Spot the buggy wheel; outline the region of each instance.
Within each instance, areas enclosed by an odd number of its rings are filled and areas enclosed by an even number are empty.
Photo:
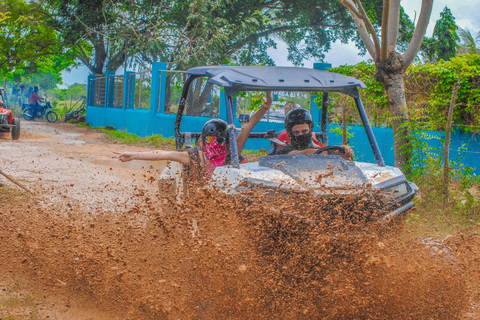
[[[20,136],[20,119],[18,118],[13,118],[12,124],[15,125],[15,126],[11,128],[12,141],[13,140],[18,140]]]
[[[58,120],[58,116],[56,112],[54,111],[49,111],[48,113],[47,111],[46,117],[47,121],[53,123],[57,121]]]
[[[31,108],[26,108],[23,113],[23,118],[28,121],[34,120],[35,115],[35,111]]]

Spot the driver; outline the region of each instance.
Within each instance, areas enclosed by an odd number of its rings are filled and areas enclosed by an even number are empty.
[[[278,148],[275,155],[300,153],[305,154],[314,154],[318,148],[326,147],[323,143],[316,139],[312,131],[313,127],[313,118],[308,110],[300,108],[297,108],[290,111],[286,116],[284,121],[286,132],[286,136],[280,135],[279,140],[287,143],[284,147]],[[352,149],[348,146],[343,146],[345,153],[336,152],[346,160],[351,160],[354,154]],[[320,153],[323,154],[327,154],[327,151]]]
[[[201,141],[196,146],[185,151],[174,151],[156,150],[148,152],[114,152],[119,160],[123,162],[134,160],[166,160],[179,162],[191,168],[195,177],[202,177],[206,179],[210,179],[216,167],[231,163],[231,159],[228,130],[228,124],[224,120],[218,119],[211,119],[204,124],[202,131]],[[237,146],[238,154],[240,155],[253,128],[260,121],[272,104],[272,100],[270,92],[266,92],[266,102],[262,106],[250,119],[250,120],[237,137]]]
[[[38,95],[39,88],[37,87],[39,86],[35,86],[34,89],[30,95],[29,100],[29,104],[32,106],[37,107],[39,106],[39,102],[43,100],[43,98]]]

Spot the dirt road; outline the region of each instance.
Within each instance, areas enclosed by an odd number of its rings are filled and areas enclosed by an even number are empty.
[[[31,196],[0,175],[0,319],[328,319],[478,319],[480,276],[478,269],[480,238],[473,232],[451,236],[448,240],[424,244],[423,240],[385,236],[371,229],[354,238],[339,236],[341,230],[356,231],[358,227],[336,220],[319,232],[303,237],[294,221],[278,226],[279,216],[274,214],[277,205],[261,199],[251,205],[200,188],[189,202],[180,207],[172,207],[169,199],[158,192],[156,181],[166,163],[142,162],[122,163],[112,158],[113,151],[148,150],[144,148],[113,144],[100,132],[62,123],[22,122],[22,137],[14,143],[8,136],[0,136],[0,169],[35,193]],[[304,210],[318,207],[317,200],[304,198]]]
[[[63,123],[30,122],[24,121],[22,125],[22,135],[20,141],[11,141],[6,134],[0,137],[0,164],[3,171],[31,188],[45,205],[54,205],[70,203],[74,206],[80,206],[85,210],[114,210],[128,202],[136,188],[156,192],[156,186],[152,179],[156,178],[165,166],[165,162],[148,162],[140,161],[124,163],[112,158],[114,151],[144,151],[150,149],[113,144],[100,132]]]

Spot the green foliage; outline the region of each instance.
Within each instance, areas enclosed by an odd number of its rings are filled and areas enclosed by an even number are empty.
[[[448,61],[440,61],[435,64],[428,64],[410,67],[407,73],[406,86],[410,93],[410,100],[414,100],[417,108],[423,109],[423,121],[429,121],[433,129],[440,130],[444,129],[453,86],[459,77],[462,79],[456,101],[457,105],[454,114],[454,121],[455,125],[463,127],[467,131],[479,132],[480,118],[480,111],[478,107],[480,104],[480,84],[478,80],[480,76],[480,55],[465,54],[457,56]]]
[[[456,100],[457,104],[454,114],[454,122],[456,126],[461,126],[467,131],[479,132],[480,126],[480,80],[480,55],[465,54],[456,56],[448,61],[440,61],[434,64],[412,65],[406,70],[405,81],[406,99],[409,112],[415,115],[417,121],[425,122],[426,129],[433,130],[443,130],[444,128],[453,87],[458,78],[463,78]],[[361,90],[361,96],[370,120],[376,126],[390,126],[390,115],[386,93],[382,83],[378,82],[374,79],[375,65],[371,61],[359,63],[353,66],[344,65],[329,70],[331,71],[355,77],[361,80],[367,85],[367,89]],[[330,106],[337,107],[343,103],[343,98],[334,95]],[[349,124],[360,123],[359,119],[350,118]]]
[[[352,39],[361,46],[361,42],[353,27],[354,21],[339,1],[307,0],[243,0],[221,1],[212,0],[196,1],[187,0],[171,1],[160,1],[142,0],[136,1],[114,0],[46,0],[44,7],[50,16],[49,24],[59,31],[63,44],[69,47],[75,47],[75,55],[95,74],[100,74],[107,70],[115,70],[125,62],[147,68],[153,61],[167,61],[170,68],[183,69],[204,64],[219,64],[226,61],[242,65],[262,64],[273,66],[274,62],[266,50],[277,46],[273,36],[283,39],[288,44],[288,59],[296,65],[300,65],[304,59],[324,60],[324,52],[330,49],[331,42],[338,40],[345,43]],[[364,0],[365,7],[381,13],[382,0]]]
[[[426,56],[429,61],[448,60],[455,56],[457,49],[457,45],[460,39],[457,33],[458,28],[455,23],[455,19],[450,10],[446,6],[440,14],[441,18],[436,22],[432,38],[423,46],[428,48],[426,50]]]
[[[408,152],[411,156],[404,167],[404,172],[408,172],[408,179],[415,182],[420,189],[420,206],[424,208],[431,208],[440,209],[437,204],[443,204],[445,196],[444,189],[443,152],[443,148],[432,147],[432,145],[439,145],[443,146],[444,140],[441,136],[428,131],[431,127],[431,123],[424,121],[424,116],[421,109],[411,109],[409,113],[409,120],[402,124],[400,128],[407,129],[410,133],[408,143],[403,146],[403,152]],[[480,217],[480,199],[474,195],[480,191],[480,180],[473,172],[475,168],[468,167],[463,164],[463,157],[466,150],[463,146],[458,157],[449,161],[449,181],[450,204],[451,208],[441,208],[441,212],[446,211],[449,215],[453,217],[457,216],[463,219],[467,219]]]
[[[48,74],[57,81],[61,80],[61,71],[75,65],[73,57],[68,54],[68,50],[59,45],[58,36],[54,29],[46,25],[47,18],[42,12],[37,4],[33,2],[28,2],[21,0],[5,0],[0,3],[0,11],[3,17],[0,21],[0,77],[4,80],[13,80],[18,83],[25,79],[29,79],[36,73]]]
[[[334,133],[336,137],[337,136],[343,136],[343,131],[341,127],[332,127],[329,129],[329,133]],[[347,125],[346,130],[346,135],[347,141],[352,138],[354,137],[354,135],[351,131],[350,133],[349,129]]]
[[[353,66],[347,65],[342,65],[336,68],[328,69],[330,71],[354,77],[364,82],[367,88],[360,91],[361,97],[367,114],[374,126],[390,126],[390,115],[388,107],[388,100],[385,89],[382,83],[377,81],[374,79],[375,71],[375,66],[372,60],[367,61],[369,62],[361,62]],[[343,97],[338,95],[332,95],[331,108],[342,106],[343,101]],[[361,124],[361,122],[357,111],[353,115],[350,113],[348,124]],[[349,110],[355,110],[351,105]]]
[[[459,53],[462,54],[462,53],[479,54],[480,52],[480,31],[477,33],[475,37],[472,34],[468,29],[464,29],[460,28],[459,27],[458,34],[461,40],[461,44],[459,49]]]

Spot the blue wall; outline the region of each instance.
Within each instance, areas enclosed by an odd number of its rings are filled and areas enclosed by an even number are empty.
[[[174,125],[176,114],[164,114],[164,90],[159,92],[160,88],[165,88],[164,76],[160,76],[159,70],[165,70],[166,63],[154,63],[152,70],[151,109],[146,110],[127,108],[125,99],[123,108],[103,107],[98,107],[87,104],[87,111],[86,120],[92,127],[104,127],[108,125],[118,130],[128,132],[143,137],[160,134],[164,137],[174,138]],[[464,144],[467,151],[464,152],[462,162],[467,166],[476,168],[475,173],[480,175],[480,145],[479,141],[480,135],[462,132],[461,130],[457,130],[452,133],[450,148],[450,159],[456,159],[460,150]],[[357,126],[349,126],[348,130],[353,135],[348,144],[354,149],[356,158],[360,161],[375,163],[375,159],[363,127]],[[392,129],[386,128],[372,128],[381,152],[387,165],[394,165],[393,134]],[[189,116],[182,116],[181,132],[201,132],[203,124],[210,118]],[[249,139],[245,147],[246,150],[257,150],[261,148],[270,149],[270,142],[265,139]],[[278,132],[284,129],[283,123],[265,122],[261,121],[255,128],[255,132],[265,132],[273,128]],[[342,137],[329,132],[329,145],[341,145]],[[440,139],[432,139],[427,141],[430,146],[442,150]],[[91,85],[93,76],[90,76],[87,97],[93,96]],[[444,136],[444,132],[433,131],[428,133],[439,138]],[[224,104],[225,100],[222,93],[220,99],[220,110],[225,110]],[[131,89],[129,101],[133,102],[134,93]],[[105,96],[105,106],[110,105],[109,97]],[[221,112],[219,117],[226,120],[225,112]],[[329,129],[341,127],[337,125],[329,125]],[[319,123],[316,123],[316,132],[320,132]],[[242,126],[236,117],[236,127]],[[157,111],[157,104],[160,111]]]

